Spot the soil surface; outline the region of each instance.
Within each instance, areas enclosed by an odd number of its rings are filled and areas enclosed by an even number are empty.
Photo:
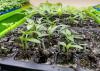
[[[63,41],[64,39],[64,37],[59,34],[60,33],[54,32],[54,35],[50,36],[52,37],[50,38],[47,36],[43,37],[41,45],[33,45],[30,41],[28,45],[29,48],[25,49],[23,49],[21,41],[20,42],[19,37],[23,34],[19,31],[22,30],[26,31],[26,24],[27,22],[23,25],[12,31],[4,38],[3,37],[0,41],[0,56],[1,58],[4,57],[15,55],[14,58],[16,60],[31,60],[36,63],[53,64],[55,64],[59,66],[69,67],[73,68],[78,71],[80,71],[81,68],[85,68],[96,71],[100,71],[100,38],[100,28],[99,30],[100,25],[97,24],[90,18],[84,21],[83,20],[81,24],[79,20],[77,17],[76,21],[77,19],[79,22],[75,23],[76,24],[71,24],[71,22],[68,22],[67,17],[68,19],[68,15],[64,15],[63,13],[63,15],[59,17],[56,15],[53,16],[48,19],[52,21],[56,20],[56,24],[58,25],[64,23],[62,24],[69,25],[68,29],[75,35],[77,35],[74,38],[76,43],[81,45],[84,48],[80,50],[81,49],[72,48],[66,52],[64,52],[60,47],[59,49],[58,43],[59,41]],[[37,14],[35,14],[31,19],[38,23],[37,20],[41,20],[39,19],[45,20],[45,17],[41,15]],[[45,22],[43,21],[41,21],[41,24]],[[67,24],[66,22],[67,20]],[[45,49],[44,47],[45,45]]]

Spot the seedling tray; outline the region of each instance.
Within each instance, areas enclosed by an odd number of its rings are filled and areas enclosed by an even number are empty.
[[[34,62],[30,62],[16,61],[12,59],[14,58],[4,58],[0,60],[0,63],[1,69],[4,69],[12,71],[22,71],[22,70],[26,71],[30,71],[34,70],[39,71],[75,71],[73,69],[69,68],[62,67],[58,67],[55,65],[39,64],[33,63]]]
[[[96,8],[94,5],[94,9],[97,9],[95,10],[100,11],[100,8]]]
[[[19,13],[26,9],[30,7],[30,4],[28,4],[28,5],[16,10],[10,12],[2,15],[0,17],[0,21],[1,21],[14,15],[17,13]]]
[[[0,16],[0,25],[1,27],[0,27],[0,37],[4,36],[8,32],[16,28],[22,24],[26,21],[26,18],[29,17],[25,15],[25,14],[23,13],[25,9],[29,8],[31,6],[23,7],[23,8],[11,12]],[[8,27],[3,24],[13,24],[11,26]],[[30,16],[30,15],[29,15]]]
[[[90,7],[86,10],[85,11],[87,14],[88,15],[92,17],[99,25],[100,23],[100,11],[97,10],[92,7]]]
[[[22,7],[16,7],[18,8],[13,8],[8,10],[2,11],[1,10],[0,15],[2,15],[10,12],[18,9]]]

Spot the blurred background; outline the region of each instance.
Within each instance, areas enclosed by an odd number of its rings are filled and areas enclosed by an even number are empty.
[[[100,0],[30,0],[30,3],[34,5],[35,6],[36,6],[41,3],[47,1],[53,3],[61,2],[63,5],[69,5],[78,7],[82,7],[93,6],[99,4],[100,4]]]

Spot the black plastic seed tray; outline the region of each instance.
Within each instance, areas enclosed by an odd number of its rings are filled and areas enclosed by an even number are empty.
[[[74,71],[74,70],[70,68],[60,67],[59,67],[55,65],[39,64],[38,64],[30,62],[18,61],[14,60],[11,58],[3,58],[5,59],[1,59],[0,62],[1,70],[5,70],[3,69],[10,71]]]

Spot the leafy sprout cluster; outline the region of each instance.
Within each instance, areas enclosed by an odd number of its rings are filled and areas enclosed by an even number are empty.
[[[29,45],[31,42],[32,46],[33,47],[37,47],[35,46],[45,49],[49,47],[53,47],[56,46],[60,48],[65,52],[69,49],[72,48],[84,49],[81,47],[81,46],[76,43],[75,43],[74,39],[74,35],[72,33],[68,28],[70,26],[65,25],[61,24],[63,25],[57,25],[57,24],[53,22],[48,26],[47,26],[43,23],[44,24],[35,23],[34,20],[30,19],[27,21],[27,28],[26,28],[27,30],[25,31],[21,30],[22,34],[19,39],[21,40],[21,44],[23,44],[22,47],[23,49],[27,49],[31,47]],[[61,48],[62,46],[64,48]],[[46,24],[48,24],[47,22]],[[48,41],[45,41],[46,40]],[[47,43],[48,42],[50,43]]]
[[[58,19],[61,18],[62,15],[65,14],[74,15],[74,17],[70,16],[67,18],[71,19],[68,21],[72,21],[70,22],[68,23],[74,23],[75,21],[74,22],[71,22],[76,19],[75,17],[76,17],[78,13],[79,15],[82,19],[85,18],[81,12],[75,8],[71,7],[66,8],[66,7],[63,8],[62,4],[58,3],[56,4],[52,4],[47,2],[42,4],[38,7],[33,8],[34,12],[35,10],[35,15],[31,18],[33,19],[28,19],[27,22],[27,26],[26,31],[21,30],[22,34],[21,38],[20,36],[21,43],[24,45],[22,46],[24,49],[29,48],[29,43],[33,44],[32,45],[32,47],[36,47],[34,46],[46,48],[55,46],[56,44],[59,47],[63,47],[63,51],[66,52],[67,49],[73,48],[77,48],[82,49],[82,47],[76,43],[75,44],[74,35],[69,29],[69,26],[63,23],[63,22],[60,24],[57,23],[56,20],[50,20],[54,17],[52,16],[56,16],[56,14]]]
[[[37,13],[41,15],[48,20],[46,20],[49,24],[51,19],[51,21],[57,21],[63,20],[62,21],[67,24],[73,24],[71,25],[77,24],[81,24],[85,23],[85,20],[86,22],[89,18],[90,20],[89,15],[88,17],[83,8],[81,10],[76,8],[72,6],[64,6],[60,3],[52,4],[48,2],[44,3],[42,3],[38,6],[33,8],[33,10]],[[55,20],[54,16],[55,17],[58,19]]]
[[[21,7],[23,3],[28,2],[28,0],[0,0],[0,12],[4,12],[3,11],[15,8]]]

